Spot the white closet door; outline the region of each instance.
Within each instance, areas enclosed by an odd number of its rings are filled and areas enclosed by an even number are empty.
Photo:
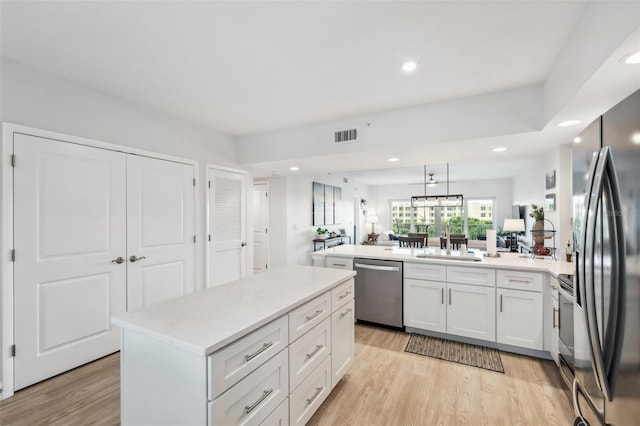
[[[195,242],[194,198],[195,194],[194,180],[194,167],[190,165],[145,157],[129,155],[127,159],[127,251],[128,275],[127,310],[131,311],[145,306],[193,292],[195,288],[194,266]]]
[[[268,183],[258,183],[253,185],[253,202],[252,206],[253,216],[253,273],[256,274],[264,272],[268,269],[269,248],[268,243],[269,210],[268,187]]]
[[[126,296],[126,262],[116,263],[111,261],[126,256],[126,172],[125,154],[26,135],[14,134],[14,149],[16,164],[14,171],[14,231],[16,252],[14,292],[15,314],[14,318],[16,351],[15,364],[15,389],[19,389],[103,356],[119,349],[119,330],[110,324],[110,316],[125,310]]]
[[[209,190],[209,225],[211,240],[209,266],[209,281],[208,286],[213,286],[234,280],[240,279],[246,276],[246,201],[246,174],[220,170],[210,169],[208,178],[211,183]]]

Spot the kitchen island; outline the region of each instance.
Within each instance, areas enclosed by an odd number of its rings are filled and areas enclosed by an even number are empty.
[[[537,357],[552,358],[558,362],[558,274],[572,274],[574,265],[568,262],[536,258],[516,253],[501,253],[500,257],[485,257],[479,250],[463,256],[459,251],[452,251],[451,255],[444,255],[445,251],[432,248],[406,248],[382,246],[344,245],[312,253],[314,265],[349,270],[367,266],[358,259],[403,261],[402,293],[403,325],[406,331],[486,346]],[[362,294],[356,298],[359,305],[366,304],[368,308],[377,304],[376,300],[366,300],[367,294]],[[365,285],[356,282],[356,293]]]
[[[353,277],[356,272],[303,266],[290,266],[204,290],[111,318],[112,322],[122,328],[121,345],[121,392],[122,424],[186,425],[262,423],[267,420],[276,424],[305,424],[352,363],[354,343],[353,324]]]

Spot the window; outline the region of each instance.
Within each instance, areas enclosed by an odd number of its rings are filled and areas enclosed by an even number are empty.
[[[486,230],[495,227],[492,219],[495,208],[495,198],[486,198],[484,199],[466,199],[465,201],[467,209],[466,220],[466,226],[468,238],[471,240],[486,239]]]
[[[424,233],[426,228],[430,237],[440,236],[443,232],[446,224],[449,224],[451,234],[465,234],[469,240],[486,239],[486,230],[494,227],[493,220],[495,205],[495,199],[491,198],[465,199],[465,207],[428,207],[411,209],[410,200],[389,200],[391,222],[389,228],[397,234],[405,235],[410,232]]]

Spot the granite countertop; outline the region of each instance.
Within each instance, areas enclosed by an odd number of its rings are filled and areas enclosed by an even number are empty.
[[[159,303],[131,312],[113,316],[111,322],[125,329],[149,336],[180,348],[203,355],[209,354],[314,298],[355,275],[354,271],[304,266],[288,266]]]
[[[556,261],[548,258],[543,259],[539,258],[533,259],[527,254],[501,252],[498,258],[483,257],[483,251],[472,249],[475,253],[467,255],[478,257],[481,261],[464,261],[449,259],[419,258],[415,255],[426,253],[434,255],[436,248],[405,248],[384,246],[362,245],[342,245],[315,252],[311,256],[330,256],[354,258],[356,257],[394,260],[398,260],[407,262],[434,263],[452,266],[481,267],[486,267],[500,269],[521,269],[525,270],[547,272],[557,277],[558,274],[572,274],[574,270],[574,264],[561,259]],[[460,252],[452,249],[452,257],[460,257]]]

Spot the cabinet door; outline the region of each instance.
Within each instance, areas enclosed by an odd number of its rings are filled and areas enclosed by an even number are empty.
[[[559,303],[557,298],[552,298],[552,304],[553,308],[552,313],[552,318],[551,341],[551,354],[557,365],[559,362],[559,341],[559,330],[558,326],[559,314]]]
[[[495,288],[481,286],[447,283],[448,300],[447,311],[447,332],[451,334],[495,342]]]
[[[446,332],[446,321],[445,286],[445,282],[419,280],[404,278],[404,326],[440,332]]]
[[[543,328],[542,305],[542,293],[506,289],[498,289],[497,342],[516,346],[539,350],[543,350]]]
[[[353,363],[354,359],[355,345],[354,324],[355,320],[354,311],[354,300],[351,300],[348,304],[334,313],[331,318],[332,377],[331,385],[332,389],[344,375]]]

